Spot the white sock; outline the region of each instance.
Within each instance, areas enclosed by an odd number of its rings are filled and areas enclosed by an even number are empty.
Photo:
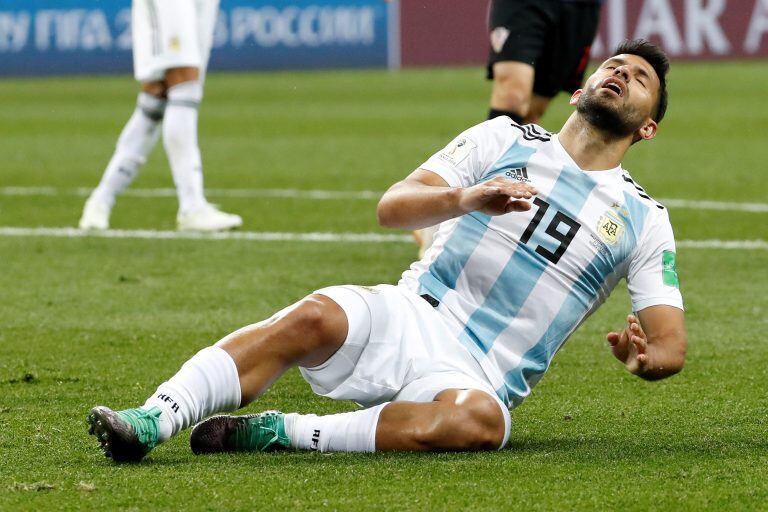
[[[171,87],[168,91],[168,99],[163,126],[163,140],[176,188],[179,202],[179,213],[183,214],[191,212],[206,204],[203,188],[202,164],[198,142],[198,110],[203,94],[202,84],[198,81],[188,81]]]
[[[290,440],[292,448],[306,450],[314,450],[322,452],[374,452],[376,428],[381,410],[388,404],[382,404],[374,407],[352,412],[321,416],[310,414],[305,415],[296,413],[286,414],[285,421],[286,433]]]
[[[239,376],[235,363],[227,352],[216,346],[211,346],[200,351],[185,363],[173,377],[158,387],[156,392],[142,405],[145,410],[157,406],[161,411],[159,427],[161,443],[180,431],[215,413],[233,411],[240,407],[241,395]]]
[[[91,197],[110,206],[114,204],[116,196],[130,184],[136,176],[159,138],[160,132],[160,125],[163,118],[166,100],[141,92],[138,97],[136,108],[131,117],[124,127],[117,142],[116,149],[106,169],[98,186],[93,192]]]

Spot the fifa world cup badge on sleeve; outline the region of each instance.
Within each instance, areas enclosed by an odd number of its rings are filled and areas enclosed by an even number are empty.
[[[457,165],[467,157],[474,148],[478,147],[471,141],[464,137],[459,137],[447,146],[444,150],[439,153],[439,158],[452,164],[453,165]]]
[[[663,283],[668,286],[679,288],[679,280],[676,268],[676,254],[671,251],[664,251],[662,261],[662,271]]]

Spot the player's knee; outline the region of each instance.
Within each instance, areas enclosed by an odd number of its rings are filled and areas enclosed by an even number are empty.
[[[430,449],[439,450],[473,451],[486,450],[497,450],[501,445],[506,435],[506,425],[504,415],[497,401],[486,393],[475,390],[461,391],[456,400],[444,404],[449,410],[436,427],[428,432],[423,441]]]
[[[199,69],[196,67],[181,67],[177,68],[172,68],[165,71],[165,82],[168,88],[172,87],[181,83],[198,80],[200,75]]]
[[[325,345],[331,345],[336,346],[342,330],[346,333],[346,325],[341,325],[347,321],[339,316],[344,314],[340,307],[324,295],[314,294],[306,297],[301,301],[295,311],[295,320],[299,329],[306,334],[308,339],[313,340],[313,344],[320,348]]]
[[[517,81],[511,78],[501,76],[496,78],[496,84],[493,90],[492,106],[497,109],[516,113],[523,117],[527,115],[530,109],[531,103],[531,95],[528,91],[523,89]]]
[[[496,400],[482,392],[477,392],[459,409],[459,423],[464,427],[459,427],[459,431],[468,450],[497,450],[505,437],[505,422],[502,410]]]
[[[149,81],[141,83],[141,91],[145,93],[155,97],[161,99],[165,97],[167,93],[167,88],[164,81]]]

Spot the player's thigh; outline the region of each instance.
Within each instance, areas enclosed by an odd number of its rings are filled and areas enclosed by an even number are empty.
[[[349,322],[349,330],[342,346],[330,359],[315,367],[300,367],[300,372],[317,394],[338,400],[352,400],[364,406],[370,406],[389,401],[408,383],[436,365],[443,366],[430,348],[440,341],[451,335],[437,313],[425,300],[411,292],[393,285],[380,285],[372,287],[346,285],[326,288],[314,292],[329,297],[343,309]]]
[[[201,75],[200,70],[195,67],[179,67],[166,70],[165,75],[165,84],[168,89],[182,83],[186,82],[199,80]]]
[[[372,314],[368,303],[354,286],[345,286],[328,287],[315,291],[315,295],[323,296],[332,301],[343,311],[347,321],[347,332],[344,340],[340,347],[326,360],[313,364],[300,365],[300,372],[304,378],[310,385],[315,393],[332,398],[359,400],[363,398],[364,388],[361,384],[349,386],[362,354],[367,346],[371,336],[372,322]]]
[[[560,7],[560,14],[558,18],[558,29],[552,32],[543,57],[536,67],[536,80],[534,86],[534,93],[547,97],[552,97],[562,90],[571,93],[581,86],[589,60],[591,47],[596,35],[599,23],[600,5],[587,2],[563,2]]]
[[[509,109],[520,104],[529,105],[531,98],[535,76],[534,67],[526,63],[513,61],[501,61],[493,64],[493,69],[494,73],[492,95],[492,104],[497,103],[493,106]]]
[[[203,81],[205,77],[212,47],[216,27],[220,1],[218,0],[196,0],[198,13],[197,24],[198,43],[200,58],[200,80]]]
[[[195,0],[134,0],[132,8],[134,72],[136,79],[142,82],[165,79],[165,70],[184,67],[201,68],[202,62],[198,41],[198,10]]]
[[[535,67],[544,49],[544,42],[547,35],[552,29],[554,21],[549,3],[536,0],[494,0],[491,5],[489,20],[490,51],[489,55],[487,73],[489,79],[495,78],[497,70],[496,63],[501,62],[519,62]]]

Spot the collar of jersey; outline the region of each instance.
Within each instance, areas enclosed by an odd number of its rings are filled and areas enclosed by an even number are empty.
[[[558,134],[553,134],[551,140],[557,152],[560,153],[563,159],[568,162],[574,167],[584,172],[591,178],[597,181],[611,180],[621,176],[623,169],[621,165],[607,170],[586,171],[580,168],[562,145],[559,140]]]

